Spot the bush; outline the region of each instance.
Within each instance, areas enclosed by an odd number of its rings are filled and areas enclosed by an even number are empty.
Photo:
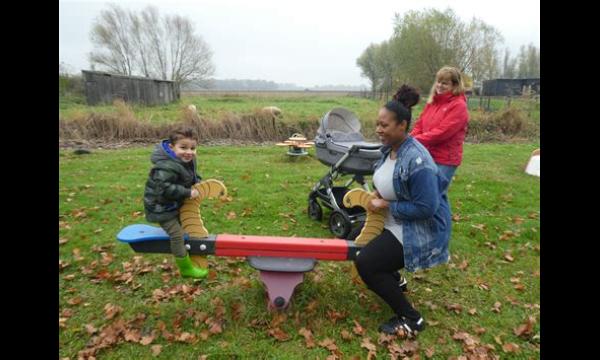
[[[82,77],[79,75],[59,75],[59,96],[84,96],[84,89]]]
[[[522,110],[511,107],[495,112],[490,112],[474,111],[470,112],[471,117],[469,122],[466,139],[467,141],[476,143],[483,142],[488,142],[505,141],[513,139],[532,139],[539,138],[539,127],[527,118]]]
[[[182,123],[194,128],[199,135],[200,140],[213,140],[230,139],[252,141],[281,141],[287,139],[292,133],[300,132],[311,138],[315,136],[319,122],[306,122],[300,127],[296,124],[287,124],[275,117],[264,113],[259,110],[246,114],[239,115],[227,113],[220,119],[215,121],[201,117],[195,112],[187,108],[182,108],[182,113],[178,122],[156,125],[141,121],[136,118],[129,105],[121,101],[115,101],[116,114],[91,114],[76,116],[72,120],[59,119],[59,139],[64,140],[124,140],[135,141],[144,140],[153,141],[167,137],[172,128]]]

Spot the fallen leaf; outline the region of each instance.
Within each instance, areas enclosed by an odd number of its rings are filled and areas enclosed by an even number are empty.
[[[522,284],[516,284],[514,287],[515,289],[519,291],[523,291],[525,290],[525,286]]]
[[[182,332],[182,333],[177,336],[176,335],[176,340],[180,342],[185,342],[190,343],[194,341],[195,340],[195,336],[192,334],[188,332]]]
[[[152,348],[151,349],[152,355],[156,357],[157,356],[161,353],[162,349],[162,345],[154,345],[150,347]]]
[[[99,330],[91,324],[86,324],[85,327],[86,332],[91,335],[97,332]]]
[[[389,335],[381,332],[377,340],[377,343],[381,345],[390,343],[396,339],[396,336],[394,335]]]
[[[457,268],[461,270],[465,270],[468,266],[468,264],[467,260],[463,260],[459,265]]]
[[[79,248],[75,248],[72,250],[73,256],[75,261],[79,261],[84,260],[84,257],[81,256],[81,252]]]
[[[144,346],[148,345],[153,342],[154,338],[155,338],[154,335],[149,335],[147,336],[142,336],[139,343]]]
[[[299,334],[303,336],[305,339],[306,347],[308,348],[312,348],[316,346],[311,330],[305,329],[307,328],[302,327],[299,331]]]
[[[82,302],[82,298],[80,297],[75,297],[68,300],[67,303],[71,305],[77,305]]]
[[[240,319],[245,310],[245,308],[244,304],[240,302],[236,302],[231,305],[232,309],[232,319],[236,321]]]
[[[470,226],[481,231],[485,230],[486,226],[485,224],[479,224],[475,225],[472,225]]]
[[[68,319],[69,318],[59,317],[59,327],[64,328],[66,328],[66,322]]]
[[[430,347],[425,350],[425,356],[428,358],[432,358],[435,353],[434,349]]]
[[[353,332],[357,335],[361,336],[365,334],[365,329],[355,320],[353,321],[355,325],[353,328]]]
[[[59,245],[61,245],[67,243],[69,240],[66,238],[59,238]]]
[[[103,229],[101,228],[99,228],[93,231],[95,232],[93,233],[97,234],[103,231]]]
[[[104,308],[105,314],[106,315],[105,318],[109,320],[113,318],[122,311],[122,308],[120,306],[107,303]]]
[[[457,315],[458,313],[459,315],[462,310],[462,306],[459,304],[447,304],[446,307],[448,311],[454,311]]]
[[[486,332],[486,329],[482,327],[477,327],[479,328],[475,328],[475,333],[479,335],[480,335]]]
[[[209,333],[214,334],[222,333],[222,324],[219,322],[221,321],[216,321],[212,323],[209,329]]]
[[[476,308],[472,308],[468,310],[468,313],[471,315],[475,315],[477,313],[477,309]]]
[[[318,345],[325,348],[331,351],[335,351],[338,349],[336,345],[335,344],[334,340],[330,339],[331,338],[327,338],[317,344],[320,344]]]
[[[508,253],[507,252],[504,256],[504,260],[505,259],[510,262],[513,262],[514,260],[514,258]]]
[[[502,346],[503,351],[507,353],[511,353],[512,352],[517,353],[520,351],[518,345],[514,343],[507,343]]]
[[[371,342],[369,337],[364,337],[361,342],[361,347],[366,349],[370,352],[376,352],[376,345],[372,343]]]
[[[62,260],[59,260],[59,271],[60,271],[69,266],[71,264]]]
[[[346,330],[342,330],[341,332],[341,336],[343,340],[351,340],[352,338],[352,337],[351,333]]]
[[[530,316],[525,320],[525,322],[516,328],[514,329],[514,333],[516,336],[523,337],[527,337],[531,335],[533,330],[533,327],[536,321],[534,317]]]
[[[268,334],[272,336],[278,340],[279,341],[286,341],[290,339],[290,336],[282,330],[280,328],[276,328],[274,329],[270,329],[268,332]]]
[[[499,240],[503,241],[508,240],[513,237],[516,236],[515,232],[514,232],[510,230],[505,230],[502,235],[499,236]]]
[[[494,312],[499,313],[500,311],[501,303],[499,302],[495,302],[491,310]]]
[[[236,219],[237,216],[235,212],[234,211],[230,211],[227,215],[226,217],[229,221],[230,220]]]
[[[141,335],[139,330],[135,329],[127,329],[124,334],[124,337],[125,341],[131,342],[135,342],[136,343],[140,341]]]
[[[513,222],[518,225],[519,224],[523,223],[524,219],[520,217],[516,216],[518,217],[514,217],[513,220]]]

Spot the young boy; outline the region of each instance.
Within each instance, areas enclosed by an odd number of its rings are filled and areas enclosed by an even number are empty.
[[[190,188],[202,178],[196,173],[196,154],[197,140],[192,128],[182,128],[173,131],[168,140],[164,140],[156,146],[151,156],[151,161],[153,165],[146,183],[144,194],[144,205],[146,219],[150,222],[158,222],[170,237],[171,252],[174,254],[176,263],[183,277],[202,278],[207,276],[209,270],[196,267],[191,260],[184,245],[183,236],[184,232],[179,220],[179,210],[186,198],[194,198],[199,196],[198,190]]]

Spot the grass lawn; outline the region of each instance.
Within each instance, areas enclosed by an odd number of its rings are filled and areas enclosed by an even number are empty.
[[[388,308],[377,296],[350,281],[349,262],[321,262],[296,290],[290,310],[282,314],[266,312],[265,291],[256,272],[241,258],[209,258],[211,273],[209,279],[196,282],[179,277],[171,255],[141,255],[115,240],[116,233],[127,224],[144,223],[142,197],[151,147],[116,150],[98,150],[80,157],[67,150],[60,151],[59,208],[60,358],[78,359],[78,352],[92,346],[102,332],[106,345],[94,355],[100,359],[198,359],[207,354],[209,359],[247,358],[252,359],[286,359],[365,358],[374,351],[379,359],[389,358],[388,354],[418,355],[422,358],[447,359],[489,345],[489,353],[503,358],[526,359],[539,358],[540,265],[539,178],[526,175],[522,170],[532,150],[540,143],[465,145],[464,163],[458,170],[449,191],[454,216],[450,264],[408,275],[409,297],[430,324],[415,340],[382,338],[376,327],[392,315]],[[198,152],[199,171],[204,179],[215,178],[225,182],[232,200],[207,200],[200,210],[209,233],[317,237],[331,238],[325,219],[320,223],[310,220],[306,213],[307,195],[314,184],[328,169],[313,156],[290,160],[280,146],[226,147],[201,147]],[[221,105],[207,101],[198,108],[219,111]],[[320,114],[331,108],[331,103],[324,103],[322,109],[315,105],[313,111]],[[282,105],[286,98],[277,103],[266,101],[256,105]],[[235,109],[236,101],[231,101],[222,108]],[[350,98],[346,101],[368,101]]]

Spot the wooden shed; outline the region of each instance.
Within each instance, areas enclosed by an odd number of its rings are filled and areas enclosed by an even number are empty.
[[[121,75],[95,71],[82,70],[82,74],[85,87],[85,92],[88,105],[93,105],[111,103],[117,99],[121,99],[126,102],[131,103],[138,103],[148,105],[154,105],[167,104],[180,99],[180,90],[178,85],[173,81],[163,80],[141,77]]]
[[[483,81],[482,91],[481,94],[485,96],[518,96],[523,95],[526,93],[531,93],[540,95],[540,78],[523,78],[519,79],[496,79]]]

